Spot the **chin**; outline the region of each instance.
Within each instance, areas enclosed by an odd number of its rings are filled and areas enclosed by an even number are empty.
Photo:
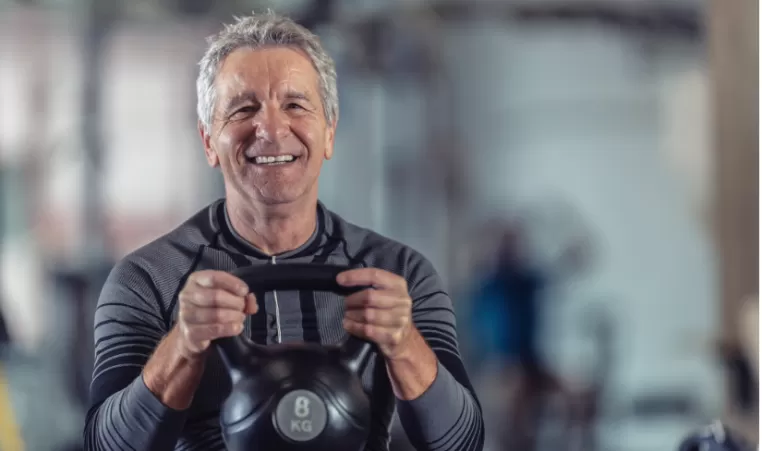
[[[266,205],[280,205],[292,203],[304,197],[305,194],[305,190],[301,190],[293,189],[293,187],[261,187],[263,188],[256,189],[253,198]]]

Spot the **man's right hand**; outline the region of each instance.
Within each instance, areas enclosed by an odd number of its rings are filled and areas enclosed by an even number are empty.
[[[247,284],[240,279],[226,272],[213,270],[202,270],[190,275],[184,287],[179,294],[178,319],[176,326],[178,337],[177,343],[181,354],[188,359],[193,360],[203,354],[209,348],[211,341],[219,338],[239,335],[243,329],[243,324],[247,315],[254,314],[259,310],[254,294],[249,292]]]

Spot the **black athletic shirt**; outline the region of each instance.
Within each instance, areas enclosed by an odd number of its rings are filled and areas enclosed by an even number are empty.
[[[87,415],[84,436],[86,450],[225,450],[219,424],[219,409],[231,386],[217,353],[210,353],[201,383],[188,410],[177,411],[165,406],[147,388],[142,377],[142,369],[161,339],[170,331],[176,319],[178,294],[188,276],[195,271],[211,269],[229,271],[242,266],[299,263],[322,263],[381,268],[406,278],[413,303],[413,321],[438,358],[438,373],[432,386],[420,397],[411,401],[398,400],[394,395],[382,357],[376,355],[361,379],[372,400],[372,429],[366,450],[379,451],[389,449],[391,423],[395,409],[410,440],[417,450],[460,451],[483,450],[484,429],[481,409],[460,357],[452,302],[431,263],[413,249],[368,230],[349,223],[319,203],[317,210],[317,228],[312,237],[298,249],[272,257],[264,254],[240,237],[231,227],[223,198],[206,207],[176,229],[128,255],[115,266],[102,289],[95,316],[95,362],[91,387],[91,407]],[[259,344],[299,342],[339,343],[348,336],[342,326],[343,300],[336,294],[308,291],[280,291],[257,294],[260,311],[246,319],[244,333]]]

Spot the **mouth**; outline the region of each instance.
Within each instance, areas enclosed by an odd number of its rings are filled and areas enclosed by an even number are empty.
[[[259,166],[271,166],[286,165],[294,162],[300,157],[292,155],[279,155],[277,156],[266,156],[246,157],[246,161],[252,164]]]

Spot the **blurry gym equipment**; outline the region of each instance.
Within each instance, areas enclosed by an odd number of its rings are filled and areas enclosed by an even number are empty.
[[[715,422],[690,435],[681,443],[678,451],[753,451],[755,448],[751,446],[720,422]]]

